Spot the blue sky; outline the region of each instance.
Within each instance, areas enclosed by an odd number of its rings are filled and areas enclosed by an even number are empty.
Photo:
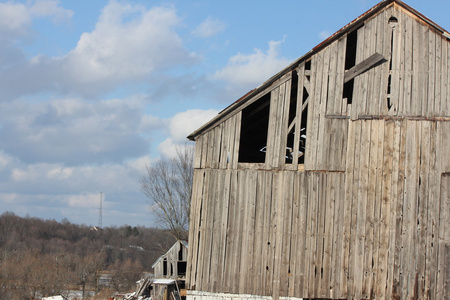
[[[336,31],[379,2],[375,0],[255,1],[208,1],[204,0],[154,1],[129,1],[37,0],[33,1],[0,1],[0,213],[11,211],[19,215],[59,220],[66,218],[73,223],[97,225],[100,193],[103,193],[103,226],[139,225],[158,226],[149,210],[149,202],[140,191],[139,180],[146,167],[163,155],[173,155],[176,145],[183,145],[188,135],[242,95],[263,82]],[[450,0],[411,0],[405,2],[448,30],[450,26]]]

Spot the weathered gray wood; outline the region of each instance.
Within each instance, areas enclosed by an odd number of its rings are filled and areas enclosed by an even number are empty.
[[[234,142],[233,151],[230,153],[234,153],[231,156],[231,163],[232,169],[237,169],[238,164],[239,148],[240,142],[239,138],[240,138],[241,125],[242,115],[242,111],[235,116],[234,124],[235,124]]]
[[[339,217],[335,215],[335,208],[337,196],[336,193],[337,185],[339,177],[339,174],[330,174],[330,176],[327,176],[326,189],[326,203],[324,237],[323,266],[323,272],[321,286],[321,291],[323,296],[330,298],[331,296],[330,292],[331,292],[333,282],[332,274],[332,270],[333,262],[332,264],[333,247],[335,244],[335,240],[337,236],[333,234],[335,229],[336,219]]]
[[[384,22],[385,27],[384,42],[385,53],[389,53],[390,61],[390,66],[386,65],[386,69],[391,78],[389,83],[389,76],[382,78],[380,101],[380,113],[386,115],[397,115],[402,107],[401,98],[402,93],[403,75],[401,72],[403,65],[403,61],[402,32],[403,28],[401,15],[397,10],[393,10],[390,12],[386,12]],[[389,19],[392,17],[397,18],[398,22],[389,23]],[[390,83],[390,90],[388,95],[388,87]],[[390,102],[391,108],[388,107],[388,101]]]
[[[203,135],[196,139],[195,146],[194,158],[193,167],[197,169],[200,168],[201,168],[202,147]]]
[[[343,86],[346,36],[311,54],[311,70],[305,70],[305,59],[293,68],[298,70],[298,89],[296,95],[290,95],[290,71],[264,91],[271,94],[267,163],[238,163],[240,137],[241,107],[197,137],[190,232],[190,246],[187,282],[188,288],[221,293],[264,295],[270,297],[392,299],[440,299],[448,297],[448,195],[448,180],[445,174],[450,172],[449,121],[449,43],[440,32],[417,20],[394,4],[368,20],[358,31],[357,65],[377,51],[388,61],[377,65],[356,76],[350,120],[343,118],[347,112],[341,98]],[[295,156],[292,164],[285,164],[286,137],[289,130],[295,128],[294,154],[298,153],[298,143],[302,109],[308,105],[305,165],[299,167]],[[288,117],[291,101],[297,101],[296,116],[288,125]],[[302,103],[305,88],[310,96],[307,104]],[[388,23],[393,15],[399,20],[393,24]],[[391,93],[386,95],[389,81]]]
[[[449,231],[450,217],[450,173],[443,173],[441,177],[440,195],[439,212],[440,210],[439,225],[439,249],[438,268],[436,292],[436,299],[448,299],[450,296],[450,268],[449,264],[450,258],[450,235]]]
[[[344,83],[345,83],[351,80],[357,76],[367,71],[385,59],[383,55],[379,53],[375,53],[369,57],[345,72],[344,79]]]
[[[381,209],[380,232],[379,230],[380,237],[378,257],[379,263],[379,271],[377,275],[377,294],[384,298],[386,285],[388,264],[387,263],[388,259],[389,235],[390,214],[391,188],[390,184],[392,173],[392,163],[390,159],[393,154],[393,140],[394,122],[389,122],[385,124],[384,135],[379,138],[383,138],[383,166],[381,198],[381,204],[380,211]]]
[[[436,57],[435,55],[436,60],[435,73],[436,74],[435,81],[434,107],[434,114],[432,115],[439,115],[439,114],[441,107],[441,88],[443,67],[442,64],[442,42],[443,42],[442,38],[438,36],[437,38],[436,36]],[[447,43],[449,42],[445,41],[443,41]]]
[[[372,257],[373,237],[373,213],[374,201],[373,197],[374,193],[374,184],[376,180],[373,176],[375,172],[371,167],[375,165],[371,159],[376,158],[376,148],[373,139],[374,139],[372,125],[377,123],[371,122],[367,122],[365,130],[365,134],[366,138],[365,143],[360,146],[365,146],[365,156],[362,162],[364,168],[364,172],[361,181],[360,188],[363,187],[359,192],[360,197],[365,200],[361,209],[364,211],[363,220],[362,222],[364,227],[360,229],[364,236],[363,241],[364,245],[363,251],[363,257],[361,258],[363,267],[361,271],[361,282],[362,288],[361,290],[362,298],[367,299],[370,297],[372,273],[372,263],[373,255]]]
[[[291,254],[291,250],[292,234],[293,230],[292,225],[293,211],[294,181],[295,173],[291,172],[284,172],[283,185],[283,196],[280,200],[284,203],[283,214],[283,221],[282,244],[280,264],[280,296],[284,297],[288,297],[289,287],[289,278],[291,274],[290,266]]]
[[[329,72],[329,77],[328,92],[326,100],[325,98],[326,104],[326,115],[336,115],[336,110],[335,105],[337,105],[340,103],[336,103],[336,95],[338,87],[342,85],[341,82],[337,83],[337,73],[339,70],[338,66],[339,60],[344,57],[339,57],[338,53],[339,49],[338,47],[340,42],[336,41],[330,45],[331,49]],[[338,98],[342,98],[342,95]]]
[[[298,183],[299,179],[301,173],[293,173],[294,178],[292,178],[293,185],[292,204],[292,218],[291,247],[290,258],[288,262],[289,263],[288,284],[288,297],[293,297],[299,292],[295,290],[299,283],[298,277],[299,278],[298,274],[300,274],[298,266],[298,262],[300,259],[303,247],[303,245],[300,240],[303,236],[301,230],[301,213],[304,211],[300,211],[301,203],[302,199],[300,199],[300,184]]]
[[[302,101],[304,96],[304,86],[306,81],[304,71],[305,73],[305,64],[303,61],[299,66],[297,73],[298,76],[297,93],[296,116],[294,122],[295,122],[294,143],[293,151],[292,156],[292,160],[293,170],[298,170],[299,146],[301,134],[301,127],[303,107]]]

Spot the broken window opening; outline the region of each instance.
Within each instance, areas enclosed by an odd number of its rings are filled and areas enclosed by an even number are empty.
[[[390,73],[388,77],[387,94],[387,104],[388,110],[390,110],[392,106],[391,99],[391,83],[392,77],[391,79],[391,75]]]
[[[167,276],[167,259],[164,259],[163,262],[163,276]]]
[[[298,80],[298,76],[296,71],[292,71],[291,90],[290,104],[289,111],[289,119],[288,123],[291,124],[294,120],[296,116],[297,110],[296,112],[297,100]]]
[[[300,135],[299,140],[299,147],[298,164],[304,164],[305,162],[306,137],[307,126],[308,104],[309,94],[307,88],[303,86],[303,94],[302,105],[300,130],[299,135]],[[305,80],[310,81],[311,62],[310,60],[305,63]]]
[[[391,46],[390,50],[389,67],[389,71],[386,94],[386,103],[388,110],[389,112],[393,106],[393,103],[391,97],[392,74],[393,64],[394,43],[394,29],[397,25],[398,21],[396,17],[392,16],[388,21],[388,23],[391,28]]]
[[[357,42],[357,35],[358,29],[348,33],[346,43],[345,66],[345,70],[348,70],[355,66],[356,62]],[[342,99],[347,99],[347,104],[352,104],[353,96],[354,83],[354,79],[344,83]]]
[[[301,120],[302,120],[300,128],[299,151],[298,164],[304,164],[305,158],[306,139],[307,121],[308,105],[306,105],[304,110],[302,112],[302,116]]]
[[[292,89],[296,92],[291,95],[289,124],[286,148],[286,164],[293,164],[296,159],[298,164],[304,164],[306,141],[306,135],[307,113],[309,95],[307,87],[310,79],[310,75],[311,61],[306,61],[304,72],[298,74],[295,72],[292,77]],[[303,85],[299,87],[299,76],[303,76]],[[298,93],[298,89],[301,89],[302,93]],[[298,119],[298,114],[302,115]],[[301,124],[298,124],[299,120]]]
[[[291,94],[289,110],[289,115],[288,122],[289,126],[288,131],[289,131],[287,137],[286,144],[285,163],[292,163],[293,159],[294,144],[296,127],[295,124],[295,120],[297,112],[297,100],[298,80],[298,76],[296,71],[292,71],[291,90]]]
[[[242,110],[242,115],[239,152],[238,162],[249,163],[265,163],[265,152],[261,151],[267,144],[267,138],[269,122],[270,104],[270,93],[268,93]]]
[[[179,261],[177,262],[178,276],[185,276],[186,274],[187,266],[187,262],[185,261]]]
[[[181,261],[183,260],[183,248],[180,244],[180,250],[178,252],[178,260]]]
[[[347,99],[347,104],[352,104],[353,97],[354,83],[354,79],[351,79],[351,80],[344,84],[343,93],[343,99]]]

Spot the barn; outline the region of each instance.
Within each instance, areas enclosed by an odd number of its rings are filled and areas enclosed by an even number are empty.
[[[387,0],[380,3],[347,25],[264,83],[235,102],[188,137],[195,141],[194,178],[190,220],[188,263],[186,281],[188,299],[450,299],[450,142],[450,34],[441,27],[402,1]]]
[[[187,266],[188,244],[185,240],[177,240],[175,244],[163,255],[156,260],[152,267],[154,270],[154,279],[151,284],[152,285],[151,292],[151,298],[161,300],[180,299],[184,299],[185,283],[186,270]]]

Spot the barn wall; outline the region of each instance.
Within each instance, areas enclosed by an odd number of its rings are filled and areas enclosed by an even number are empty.
[[[251,100],[248,105],[266,95],[270,95],[270,111],[266,158],[263,163],[239,163],[240,133],[244,106],[227,117],[219,124],[196,138],[196,148],[193,195],[191,206],[189,263],[187,278],[188,289],[195,290],[195,299],[207,299],[211,294],[258,295],[276,299],[283,297],[313,298],[404,299],[442,299],[449,296],[450,269],[448,265],[450,242],[448,226],[449,222],[450,149],[448,145],[450,129],[449,41],[396,5],[388,7],[370,19],[352,35],[345,34],[306,61],[300,62],[297,68]],[[356,43],[354,64],[357,68],[375,53],[381,54],[384,59],[353,79],[352,86],[341,84],[348,73],[345,69],[351,51],[347,51],[350,40]],[[290,133],[298,141],[307,118],[305,159],[289,162],[285,157]],[[293,154],[300,156],[300,146],[293,144]]]
[[[178,241],[169,249],[169,251],[164,254],[154,266],[154,278],[170,278],[174,279],[186,277],[182,274],[182,270],[179,270],[179,263],[186,263],[188,258],[188,252],[186,247],[182,245],[182,242]],[[166,263],[167,269],[166,274],[164,274],[164,263]],[[181,258],[180,255],[180,250],[181,252]]]
[[[351,110],[352,118],[360,118],[366,116],[378,116],[382,115],[440,117],[449,116],[447,108],[450,91],[448,86],[449,80],[449,41],[434,29],[424,25],[423,21],[413,17],[405,11],[392,7],[385,10],[366,22],[362,28],[358,29],[357,38],[358,43],[357,50],[356,63],[360,62],[377,52],[383,55],[386,61],[355,78],[353,104]],[[394,16],[398,21],[388,21]]]
[[[345,172],[301,172],[291,171],[196,169],[194,197],[192,204],[190,244],[192,248],[188,281],[201,291],[278,296],[345,298],[349,295],[366,299],[374,295],[390,297],[396,295],[420,295],[435,294],[439,290],[438,267],[446,255],[437,248],[449,245],[449,240],[442,234],[449,209],[442,209],[449,203],[440,201],[441,187],[448,183],[441,178],[449,157],[439,156],[439,150],[448,133],[439,122],[379,120],[364,120],[355,122],[348,121],[351,138],[348,143],[347,161],[355,161],[347,166]]]

